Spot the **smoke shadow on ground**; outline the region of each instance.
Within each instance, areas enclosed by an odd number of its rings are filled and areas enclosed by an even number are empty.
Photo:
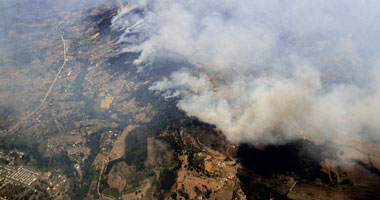
[[[315,143],[303,140],[298,140],[293,142],[282,145],[267,145],[263,150],[253,147],[252,145],[244,144],[240,145],[237,155],[243,166],[248,169],[261,174],[266,177],[269,177],[276,173],[287,174],[293,174],[309,181],[313,181],[317,178],[323,179],[327,184],[329,181],[328,175],[321,171],[320,162],[327,158],[334,159],[334,154],[328,153],[332,150],[325,146],[315,144]]]
[[[241,144],[237,153],[237,158],[243,167],[238,171],[238,175],[242,188],[248,199],[253,198],[264,198],[288,199],[285,195],[268,187],[259,180],[273,178],[277,175],[289,175],[300,180],[306,180],[310,182],[314,182],[318,179],[328,185],[330,184],[329,175],[321,171],[320,161],[321,163],[325,158],[334,159],[334,150],[323,145],[318,145],[312,142],[303,140],[298,140],[282,145],[267,145],[264,149],[260,148],[260,149],[248,144]],[[252,188],[256,188],[253,192]]]

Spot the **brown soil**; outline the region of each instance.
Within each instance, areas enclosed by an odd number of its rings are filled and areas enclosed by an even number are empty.
[[[114,97],[110,96],[106,96],[105,99],[102,100],[100,106],[101,108],[105,109],[109,109],[111,104],[112,104]]]
[[[131,131],[137,127],[136,125],[128,125],[123,131],[122,133],[114,144],[114,145],[110,153],[109,154],[110,159],[113,160],[118,159],[124,156],[125,152],[125,139],[129,133]]]

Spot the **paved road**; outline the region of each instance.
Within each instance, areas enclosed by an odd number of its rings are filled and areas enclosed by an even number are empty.
[[[34,110],[30,113],[28,114],[22,119],[12,127],[10,128],[9,133],[11,134],[18,129],[20,125],[31,117],[39,110],[42,108],[50,94],[54,87],[56,82],[62,71],[66,65],[67,59],[66,52],[67,54],[66,43],[66,42],[63,36],[63,32],[58,28],[57,28],[60,33],[61,41],[62,39],[63,49],[63,62],[56,75],[54,79],[46,93],[39,106]]]

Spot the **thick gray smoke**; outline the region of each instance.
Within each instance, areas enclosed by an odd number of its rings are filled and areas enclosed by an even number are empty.
[[[255,142],[276,144],[303,137],[314,139],[341,139],[347,137],[366,135],[378,139],[380,135],[380,56],[380,41],[378,37],[380,33],[380,2],[375,0],[361,1],[353,0],[321,1],[289,0],[241,0],[237,1],[221,0],[186,0],[180,1],[166,0],[127,1],[113,20],[113,28],[125,31],[119,41],[124,47],[123,52],[142,52],[135,64],[148,63],[155,59],[173,59],[186,60],[194,64],[195,68],[185,68],[181,66],[169,76],[151,86],[152,90],[158,91],[167,97],[180,96],[178,106],[191,116],[195,116],[204,121],[216,125],[233,142]]]

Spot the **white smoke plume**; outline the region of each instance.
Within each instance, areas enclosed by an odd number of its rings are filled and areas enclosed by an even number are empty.
[[[178,107],[190,115],[217,126],[232,141],[238,143],[242,142],[279,144],[302,137],[308,137],[314,139],[335,139],[364,135],[380,139],[380,76],[379,72],[380,34],[380,2],[374,0],[362,1],[352,0],[322,1],[288,0],[241,0],[237,1],[223,0],[181,0],[177,1],[169,0],[148,0],[144,1],[127,1],[113,20],[113,28],[124,31],[119,41],[125,52],[142,52],[135,64],[148,63],[155,59],[167,59],[186,60],[194,64],[195,68],[184,68],[178,65],[178,70],[162,80],[153,84],[150,88],[160,92],[167,97],[180,96]]]

